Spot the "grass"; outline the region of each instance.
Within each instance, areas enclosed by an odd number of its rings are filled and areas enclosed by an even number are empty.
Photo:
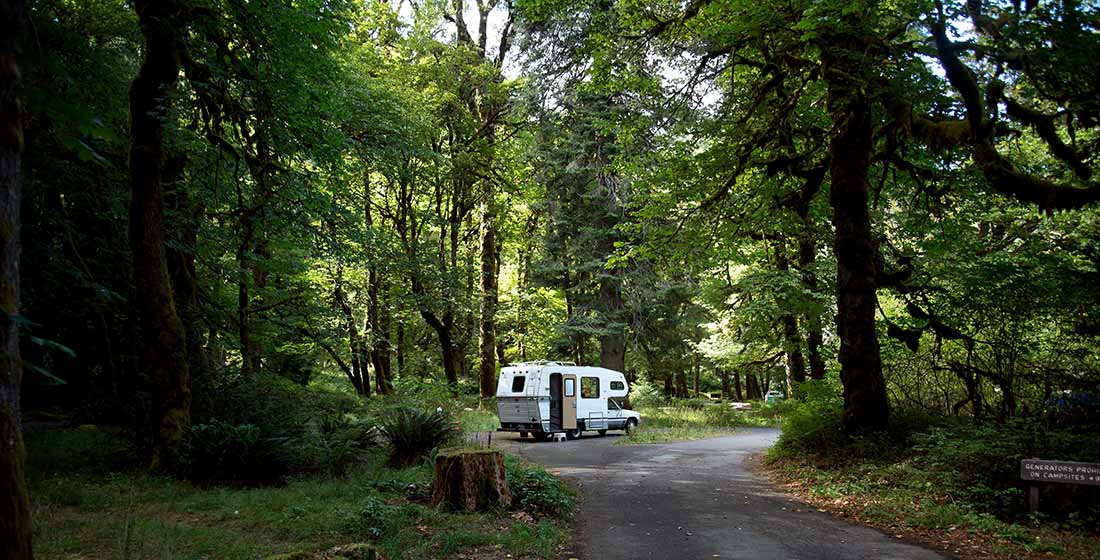
[[[28,435],[28,478],[34,509],[36,551],[39,558],[122,559],[254,559],[295,552],[315,554],[352,544],[372,543],[389,559],[445,558],[476,547],[479,557],[552,558],[565,537],[567,512],[537,508],[548,496],[565,501],[567,510],[572,510],[572,494],[560,481],[545,474],[531,489],[521,483],[539,470],[509,458],[509,473],[516,494],[535,494],[524,511],[468,514],[440,512],[426,504],[432,473],[428,465],[393,471],[377,460],[353,470],[345,478],[315,477],[293,479],[283,486],[254,488],[204,487],[134,469],[132,455],[120,438],[100,431],[37,432]]]
[[[489,408],[465,408],[458,413],[458,420],[464,432],[468,433],[475,432],[490,432],[495,431],[501,426],[497,415],[495,411],[495,404]]]
[[[644,407],[639,410],[642,416],[642,426],[615,442],[622,445],[663,443],[695,440],[733,434],[738,428],[749,427],[775,426],[776,418],[762,415],[758,412],[743,412],[734,410],[722,404],[700,407],[678,406]]]

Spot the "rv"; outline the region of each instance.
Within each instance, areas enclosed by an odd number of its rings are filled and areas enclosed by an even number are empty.
[[[630,430],[639,425],[641,419],[639,413],[622,408],[630,389],[623,373],[600,367],[580,367],[570,362],[553,362],[539,361],[522,363],[501,369],[496,395],[501,426],[500,431],[519,432],[521,437],[531,436],[539,440],[548,439],[552,433],[564,433],[569,440],[579,438],[584,431],[597,431],[601,436],[609,430]]]

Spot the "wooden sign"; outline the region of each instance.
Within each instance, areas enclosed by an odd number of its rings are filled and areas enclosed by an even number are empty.
[[[1031,459],[1024,459],[1021,463],[1021,479],[1031,481],[1067,483],[1089,485],[1100,485],[1100,463],[1088,463]]]

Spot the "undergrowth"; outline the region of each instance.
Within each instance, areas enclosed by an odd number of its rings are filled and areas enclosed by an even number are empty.
[[[982,537],[988,545],[1011,557],[1026,554],[1067,554],[1076,557],[1081,550],[1095,547],[1100,516],[1100,495],[1095,487],[1042,484],[1041,513],[1033,518],[1027,515],[1026,484],[1019,477],[1020,459],[1032,457],[1093,462],[1100,461],[1100,440],[1068,427],[1059,427],[1039,418],[1019,418],[996,424],[975,425],[972,420],[945,418],[904,410],[893,410],[890,429],[871,435],[850,438],[841,432],[841,402],[834,389],[823,383],[805,385],[805,398],[786,414],[779,442],[768,452],[767,461],[773,469],[815,503],[881,527],[902,527],[941,534],[946,543],[957,531]],[[1083,549],[1081,543],[1093,543]]]
[[[552,558],[565,538],[567,520],[575,504],[572,492],[560,481],[540,468],[507,457],[508,475],[517,511],[470,514],[441,512],[429,505],[432,466],[425,461],[408,468],[392,469],[385,466],[387,454],[377,447],[339,476],[323,472],[290,476],[277,485],[254,487],[196,485],[188,481],[148,473],[134,448],[118,433],[90,428],[79,430],[28,433],[28,482],[34,506],[35,550],[42,558],[127,559],[163,559],[217,558],[227,560],[266,558],[276,554],[304,553],[307,558],[322,557],[335,547],[358,543],[374,544],[389,560],[449,557],[480,546],[490,546],[514,557]]]
[[[629,434],[617,440],[615,444],[643,444],[685,441],[728,435],[739,428],[772,426],[776,423],[774,417],[761,414],[760,410],[750,411],[738,411],[722,403],[710,403],[695,405],[691,403],[675,402],[665,406],[637,407],[642,419],[641,425]]]

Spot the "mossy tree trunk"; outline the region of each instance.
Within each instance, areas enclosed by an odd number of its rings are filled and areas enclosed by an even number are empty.
[[[130,212],[130,241],[133,254],[137,312],[140,319],[142,342],[142,368],[152,381],[154,398],[154,445],[151,464],[155,468],[170,467],[174,462],[190,423],[191,391],[184,328],[176,309],[166,259],[164,197],[162,185],[163,139],[171,89],[175,86],[180,67],[179,38],[182,6],[173,1],[138,0],[135,5],[146,47],[141,67],[131,86],[130,95],[131,136],[130,163],[132,201]]]
[[[22,0],[0,0],[0,312],[0,434],[0,557],[15,560],[29,560],[33,558],[31,512],[24,474],[25,449],[22,437],[20,395],[22,372],[18,338],[18,323],[14,318],[19,312],[19,242],[21,191],[21,160],[23,145],[22,114],[18,96],[20,75],[16,54],[24,23],[25,7]]]
[[[459,450],[448,452],[442,452],[437,455],[432,493],[432,505],[449,509],[469,512],[486,510],[495,507],[506,508],[511,505],[512,497],[506,478],[503,454],[499,451],[489,450]]]
[[[865,22],[860,16],[851,15],[830,38],[822,53],[822,71],[827,84],[827,106],[836,130],[829,147],[831,187],[830,195],[835,233],[834,251],[837,262],[837,333],[840,340],[839,358],[843,386],[844,408],[842,424],[845,432],[854,433],[884,429],[888,423],[889,410],[875,323],[875,311],[877,307],[877,282],[873,256],[877,253],[872,237],[868,176],[873,148],[872,106],[866,90],[874,79],[867,74],[869,42],[874,35],[864,27]]]

